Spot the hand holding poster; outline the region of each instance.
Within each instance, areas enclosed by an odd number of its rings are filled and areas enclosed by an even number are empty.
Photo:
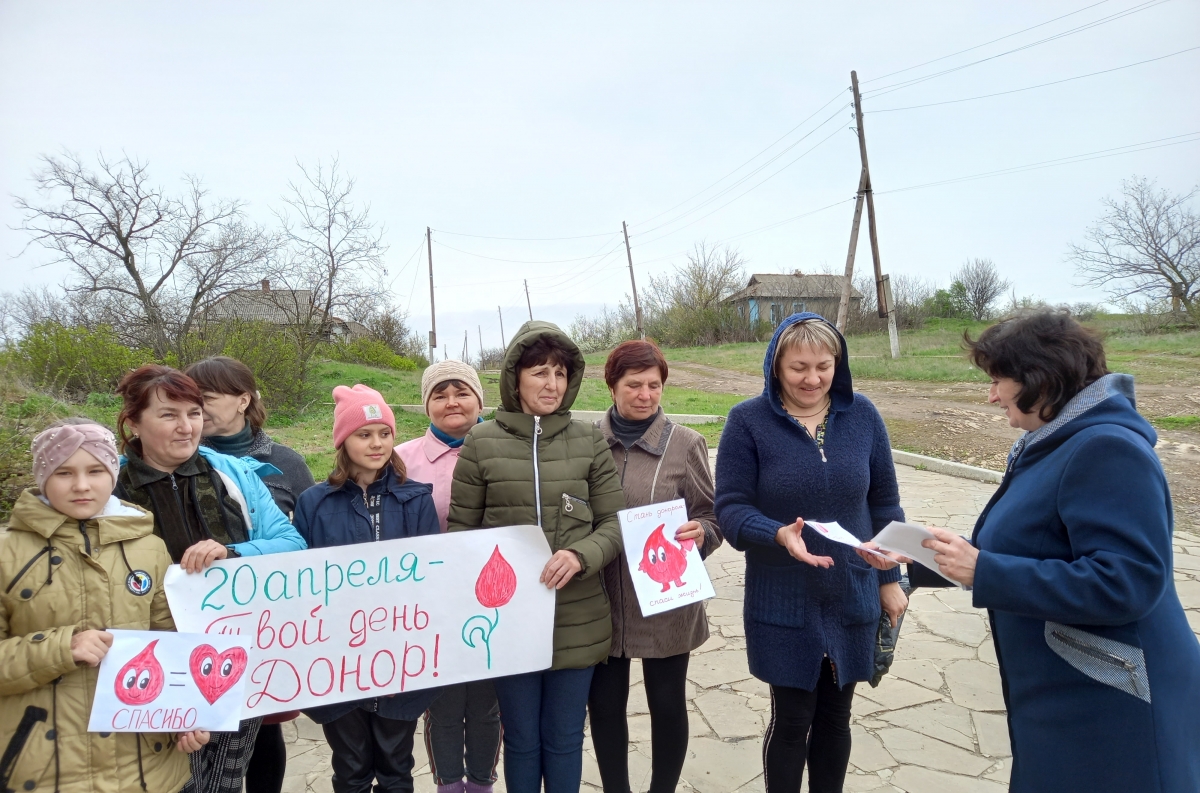
[[[694,540],[674,541],[676,529],[688,521],[685,502],[681,499],[673,501],[625,510],[619,513],[626,560],[643,616],[650,616],[714,597],[715,592]]]
[[[193,730],[236,731],[241,718],[243,691],[248,656],[245,638],[232,635],[210,636],[154,631],[111,630],[114,642],[100,664],[88,730],[92,732],[180,732]]]
[[[410,538],[219,561],[197,575],[173,565],[163,583],[179,631],[244,637],[250,649],[242,718],[543,669],[552,664],[555,594],[537,581],[551,553],[540,527],[518,526]]]

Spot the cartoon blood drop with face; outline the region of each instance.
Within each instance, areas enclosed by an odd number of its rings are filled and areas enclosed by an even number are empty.
[[[165,680],[163,669],[153,653],[158,639],[150,643],[119,670],[115,682],[115,692],[118,699],[127,705],[139,705],[151,702],[161,693]]]
[[[686,552],[694,546],[694,540],[689,539],[682,542],[683,551],[665,539],[663,532],[665,524],[656,528],[648,537],[644,547],[642,560],[637,567],[655,582],[662,584],[662,592],[667,592],[673,582],[678,589],[686,585],[680,578],[687,568]]]

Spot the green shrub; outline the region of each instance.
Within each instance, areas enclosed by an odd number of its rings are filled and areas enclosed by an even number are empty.
[[[16,346],[16,354],[13,359],[18,371],[30,384],[49,391],[79,398],[93,392],[111,392],[126,372],[154,359],[149,350],[130,348],[120,343],[111,326],[101,325],[94,329],[83,327],[66,327],[55,321],[46,321],[33,326],[28,333]]]
[[[332,360],[347,363],[354,363],[403,371],[415,371],[419,365],[412,359],[396,354],[385,342],[363,337],[351,340],[337,340],[328,344],[327,353]]]

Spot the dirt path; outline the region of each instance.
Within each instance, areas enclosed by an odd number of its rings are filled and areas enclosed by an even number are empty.
[[[1001,410],[987,403],[987,387],[977,383],[935,383],[916,381],[887,381],[855,379],[855,387],[875,403],[887,423],[894,447],[996,470],[1003,470],[1009,449],[1020,432],[1009,427]],[[1200,527],[1200,432],[1188,430],[1159,430],[1158,454],[1168,475],[1179,529],[1196,532]],[[699,364],[671,363],[670,385],[706,391],[750,396],[762,393],[762,377]],[[1139,411],[1150,417],[1200,414],[1200,386],[1138,385]]]

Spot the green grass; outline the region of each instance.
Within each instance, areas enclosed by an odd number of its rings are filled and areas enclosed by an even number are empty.
[[[937,382],[987,382],[987,377],[967,361],[962,349],[963,333],[967,332],[974,338],[990,324],[955,320],[931,320],[924,329],[900,333],[901,358],[890,358],[890,340],[886,333],[847,336],[852,374],[857,378]],[[1109,314],[1084,324],[1105,334],[1105,343],[1110,369],[1132,374],[1143,384],[1200,383],[1200,330],[1152,335],[1133,333],[1128,318]],[[668,362],[691,363],[761,376],[766,343],[745,343],[688,348],[665,348],[664,353]],[[589,367],[603,367],[607,352],[586,356]]]
[[[1200,429],[1200,416],[1168,416],[1166,417],[1151,418],[1151,421],[1154,425],[1162,429]]]
[[[668,384],[664,389],[661,405],[666,412],[675,413],[726,415],[731,407],[747,397],[738,395],[713,393],[692,389],[672,387]],[[580,410],[606,410],[612,403],[610,392],[602,379],[585,378],[573,407]]]

